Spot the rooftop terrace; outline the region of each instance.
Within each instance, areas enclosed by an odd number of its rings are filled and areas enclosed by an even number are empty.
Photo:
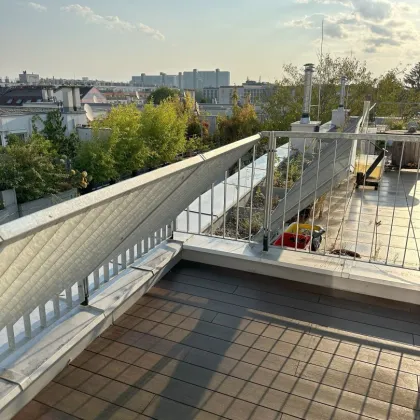
[[[127,419],[158,420],[229,419],[233,420],[362,419],[418,419],[420,414],[418,383],[420,372],[420,354],[413,341],[419,344],[420,324],[419,307],[311,286],[243,272],[187,262],[176,265],[158,284],[142,297],[97,338],[16,416],[14,420],[57,419]]]
[[[353,121],[351,132],[271,132],[263,133],[131,179],[0,226],[0,419],[127,419],[181,420],[406,419],[419,419],[418,380],[420,373],[420,260],[417,245],[419,230],[419,168],[407,170],[402,166],[404,152],[420,142],[420,137],[365,134],[370,104],[365,104],[366,114]],[[386,154],[399,164],[378,170],[379,190],[363,184],[356,188],[356,172],[366,170],[360,150],[368,150],[371,143],[385,144]],[[299,249],[295,246],[274,246],[275,241],[294,222],[307,224],[305,238],[314,241],[314,226],[321,223],[325,231],[321,247]]]

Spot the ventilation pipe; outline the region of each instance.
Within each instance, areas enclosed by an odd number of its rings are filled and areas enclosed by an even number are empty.
[[[341,78],[341,82],[340,99],[339,108],[344,108],[345,99],[346,91],[346,86],[347,80],[346,76],[344,76]]]
[[[73,87],[72,89],[73,103],[73,107],[74,111],[80,110],[81,108],[80,87]]]
[[[144,88],[145,85],[145,78],[146,74],[144,73],[142,73],[141,76],[141,83]]]
[[[216,88],[219,88],[220,86],[219,81],[220,69],[216,69]]]
[[[44,102],[48,102],[48,90],[46,89],[42,89],[41,94],[42,92],[42,101]]]
[[[314,70],[314,64],[306,64],[305,67],[304,91],[304,100],[302,113],[302,117],[300,123],[303,124],[310,124],[310,113],[312,94],[312,78]]]

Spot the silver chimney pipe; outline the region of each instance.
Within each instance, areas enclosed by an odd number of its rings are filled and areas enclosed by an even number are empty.
[[[304,99],[302,113],[302,117],[300,123],[303,124],[310,124],[310,113],[312,94],[312,78],[314,70],[314,64],[306,64],[305,67],[304,91]]]
[[[345,98],[346,93],[346,89],[347,77],[342,75],[341,82],[340,99],[339,108],[344,108]]]

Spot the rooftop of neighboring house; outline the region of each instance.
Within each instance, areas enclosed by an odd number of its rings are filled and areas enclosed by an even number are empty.
[[[43,101],[42,91],[45,89],[54,89],[54,92],[58,92],[60,90],[64,87],[53,88],[50,86],[17,86],[19,87],[5,88],[2,93],[0,90],[0,106],[17,106],[19,107],[26,103],[42,103]],[[100,96],[101,94],[97,89],[92,86],[80,86],[80,95],[82,101],[92,90],[94,95]]]
[[[0,104],[0,117],[6,117],[23,115],[40,114],[45,114],[49,112],[51,112],[51,108],[35,107],[10,106],[1,106]]]

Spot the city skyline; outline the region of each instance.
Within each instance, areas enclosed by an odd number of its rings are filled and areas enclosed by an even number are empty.
[[[163,0],[157,5],[141,0],[134,4],[126,0],[117,4],[110,0],[82,0],[76,4],[69,0],[39,0],[35,2],[0,0],[0,36],[7,41],[0,50],[1,61],[0,76],[14,78],[25,69],[46,78],[54,76],[67,79],[87,77],[94,79],[123,82],[131,80],[132,75],[165,73],[172,74],[193,69],[206,70],[217,68],[231,72],[231,82],[237,84],[249,79],[273,82],[282,75],[282,64],[291,63],[301,66],[307,62],[317,63],[320,46],[322,20],[324,20],[324,52],[339,56],[352,55],[365,62],[376,75],[398,65],[405,66],[414,64],[417,60],[412,54],[420,40],[420,6],[413,0],[391,2],[386,0],[287,0],[281,1],[265,0],[263,5],[247,0],[232,0],[228,5],[222,0],[214,0],[211,6],[197,7],[193,0],[184,0],[182,6],[168,0]]]

